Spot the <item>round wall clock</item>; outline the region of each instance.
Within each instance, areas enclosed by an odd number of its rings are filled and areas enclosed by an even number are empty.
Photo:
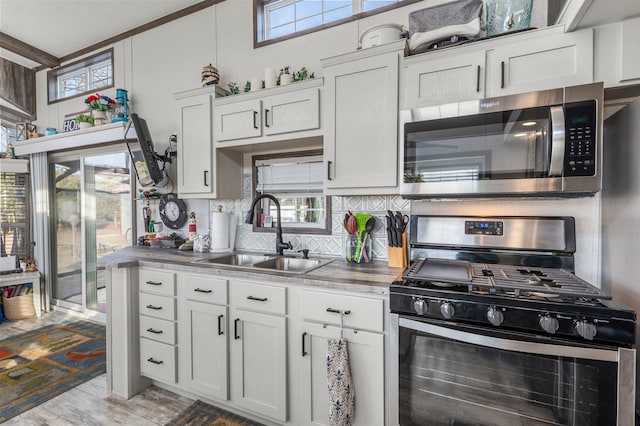
[[[185,225],[188,217],[187,210],[185,202],[174,193],[167,193],[162,196],[160,200],[159,213],[163,223],[172,229],[178,229]]]

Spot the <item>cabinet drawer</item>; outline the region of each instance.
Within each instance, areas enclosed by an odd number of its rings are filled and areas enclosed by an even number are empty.
[[[201,302],[220,304],[227,304],[227,280],[198,275],[183,274],[179,276],[181,294],[184,298]]]
[[[173,345],[176,345],[176,327],[175,322],[141,315],[140,318],[140,336],[146,338]]]
[[[234,281],[230,283],[230,294],[231,304],[236,307],[277,314],[286,314],[286,288],[247,282]]]
[[[175,274],[171,272],[145,269],[139,269],[139,285],[140,291],[144,291],[171,296],[175,296]]]
[[[175,383],[177,375],[176,360],[176,347],[172,345],[168,345],[143,338],[140,341],[140,369],[142,374],[148,377],[157,379],[167,383]]]
[[[176,316],[175,311],[175,299],[170,297],[145,293],[141,293],[139,300],[139,312],[140,314],[171,321],[174,321]]]
[[[319,292],[307,290],[301,291],[301,310],[303,318],[329,324],[340,324],[340,315],[337,311],[349,311],[344,315],[343,322],[345,327],[378,331],[383,331],[383,301],[379,299],[323,292]]]

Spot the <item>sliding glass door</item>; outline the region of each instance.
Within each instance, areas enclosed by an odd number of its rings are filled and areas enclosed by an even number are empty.
[[[132,185],[128,152],[118,152],[79,156],[53,157],[50,169],[53,185],[52,208],[53,233],[52,244],[53,263],[52,304],[73,310],[106,312],[106,290],[104,280],[104,270],[99,263],[100,258],[132,243]]]

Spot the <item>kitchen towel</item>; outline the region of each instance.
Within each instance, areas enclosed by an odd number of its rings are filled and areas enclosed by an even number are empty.
[[[329,397],[329,424],[332,426],[349,426],[353,424],[355,412],[355,391],[350,370],[347,343],[346,339],[342,338],[336,339],[329,339],[327,346],[327,356],[326,360]]]

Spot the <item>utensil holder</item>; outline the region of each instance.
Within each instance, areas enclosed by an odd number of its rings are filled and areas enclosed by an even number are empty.
[[[345,243],[346,251],[346,260],[351,263],[368,263],[372,258],[371,245],[371,235],[367,235],[367,237],[361,241],[359,235],[348,235]]]

